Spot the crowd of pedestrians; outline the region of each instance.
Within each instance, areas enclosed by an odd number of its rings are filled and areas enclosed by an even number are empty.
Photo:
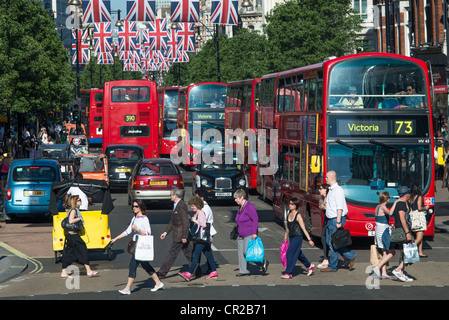
[[[182,250],[188,264],[188,269],[179,273],[180,277],[186,281],[204,276],[200,267],[201,255],[205,256],[208,268],[205,279],[213,279],[219,276],[211,247],[216,230],[213,226],[213,211],[206,201],[201,190],[186,203],[182,198],[181,189],[174,188],[169,192],[173,205],[170,220],[165,230],[159,237],[163,241],[170,233],[172,237],[171,246],[158,271],[153,268],[149,261],[140,261],[135,258],[135,253],[131,252],[127,285],[119,291],[122,295],[130,295],[137,269],[140,264],[156,284],[150,291],[154,292],[164,288],[163,280],[167,275]],[[395,221],[395,228],[403,228],[407,241],[413,241],[412,233],[405,216],[410,209],[423,210],[429,209],[422,204],[422,198],[419,188],[402,186],[398,191],[399,198],[389,210],[387,204],[391,201],[388,192],[384,192],[379,195],[379,205],[375,208],[376,231],[375,239],[377,247],[381,252],[380,262],[373,269],[373,275],[383,279],[393,279],[387,272],[386,266],[395,254],[397,249],[401,251],[401,259],[398,266],[392,270],[392,274],[401,281],[408,282],[414,280],[404,273],[405,266],[401,244],[390,241],[391,228],[388,218],[393,217]],[[336,231],[344,227],[348,211],[343,188],[337,184],[337,172],[329,171],[326,175],[326,183],[320,186],[320,208],[325,216],[321,240],[323,247],[323,260],[317,265],[321,272],[336,272],[339,266],[338,260],[339,254],[343,257],[345,265],[350,271],[354,270],[356,254],[347,247],[335,249],[331,238]],[[287,215],[284,241],[288,241],[285,270],[281,275],[281,279],[292,279],[297,259],[306,267],[306,276],[310,276],[314,273],[315,265],[311,263],[302,250],[303,242],[307,242],[312,248],[315,244],[307,229],[300,213],[298,199],[293,198],[288,201],[289,210]],[[238,277],[251,275],[246,257],[249,242],[257,238],[259,218],[255,206],[249,201],[247,192],[241,188],[234,193],[235,204],[239,205],[235,219],[238,234],[236,240],[238,263]],[[135,200],[132,204],[133,217],[127,229],[111,240],[112,244],[130,234],[135,242],[137,236],[153,235],[144,202]],[[86,247],[81,238],[72,232],[66,249],[64,249],[62,278],[70,277],[66,272],[67,266],[76,261],[85,265],[89,277],[98,276],[97,272],[90,269]],[[70,219],[74,222],[82,218],[79,209],[81,202],[78,195],[69,196]],[[269,262],[265,259],[256,264],[264,275],[268,270]],[[422,243],[422,234],[415,232],[415,240],[418,245]],[[189,219],[188,204],[195,213]],[[425,258],[421,248],[420,255]],[[191,234],[197,236],[192,239]]]

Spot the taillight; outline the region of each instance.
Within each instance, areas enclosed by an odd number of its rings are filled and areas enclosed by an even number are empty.
[[[7,191],[6,198],[7,196],[7,200],[11,200],[12,198],[12,194],[11,189],[8,189]]]
[[[148,180],[144,181],[145,180],[135,180],[134,183],[135,186],[143,186],[148,185]]]

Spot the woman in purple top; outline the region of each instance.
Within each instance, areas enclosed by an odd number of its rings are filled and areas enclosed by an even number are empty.
[[[254,205],[248,201],[248,196],[245,190],[239,189],[234,194],[235,201],[240,207],[237,213],[235,221],[236,221],[239,235],[237,239],[239,267],[239,273],[235,276],[241,276],[250,275],[250,272],[247,267],[246,257],[245,257],[248,244],[251,239],[257,239],[258,223],[258,215]],[[260,266],[265,274],[267,271],[269,262],[266,259]]]

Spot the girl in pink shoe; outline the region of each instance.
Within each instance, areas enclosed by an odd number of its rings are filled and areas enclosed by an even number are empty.
[[[190,281],[192,275],[199,262],[200,256],[202,252],[207,259],[211,271],[205,279],[218,278],[218,274],[216,270],[216,266],[213,255],[211,249],[210,240],[208,244],[198,242],[194,244],[194,248],[192,256],[192,261],[190,267],[188,271],[179,273],[186,281]],[[200,228],[200,232],[204,232],[204,230],[207,226],[206,217],[205,213],[202,210],[204,206],[204,201],[200,197],[196,196],[189,200],[189,204],[195,213],[191,220],[194,223]]]

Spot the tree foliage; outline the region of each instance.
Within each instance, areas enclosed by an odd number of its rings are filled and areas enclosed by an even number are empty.
[[[268,40],[269,68],[273,71],[281,71],[321,62],[325,57],[334,56],[342,56],[354,52],[356,45],[357,32],[361,31],[361,20],[352,8],[352,0],[290,0],[275,6],[271,14],[266,16],[267,24],[265,30]]]
[[[54,109],[56,105],[67,104],[72,98],[74,79],[69,62],[69,56],[58,36],[55,29],[55,24],[48,12],[43,9],[41,3],[36,0],[16,0],[12,1],[0,1],[0,109],[22,113],[48,111]]]

